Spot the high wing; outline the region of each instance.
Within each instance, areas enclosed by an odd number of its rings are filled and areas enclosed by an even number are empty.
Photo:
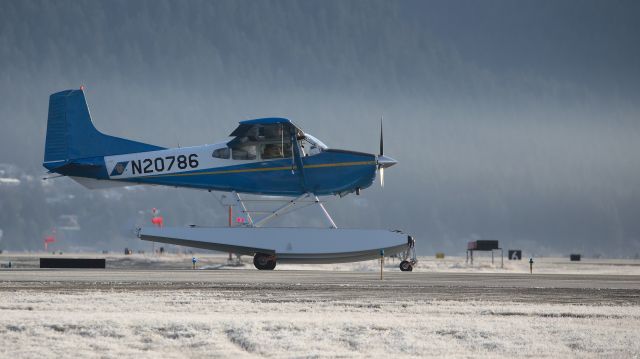
[[[304,133],[288,119],[284,118],[273,117],[271,118],[263,118],[241,121],[239,126],[229,135],[233,137],[252,136],[257,140],[260,137],[265,137],[269,135],[263,129],[271,127],[270,131],[279,128],[277,127],[284,128],[287,132],[287,134],[296,133],[300,137],[304,136]]]

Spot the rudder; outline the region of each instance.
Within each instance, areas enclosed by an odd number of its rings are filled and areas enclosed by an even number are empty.
[[[160,150],[165,148],[103,134],[96,129],[92,122],[83,90],[65,90],[51,95],[49,101],[48,118],[44,160],[45,164],[53,162],[65,161],[83,158]]]
[[[45,156],[44,161],[49,162],[68,159],[69,157],[67,152],[68,146],[66,131],[65,110],[65,101],[64,96],[72,90],[62,91],[51,95],[49,101],[48,117],[46,138],[45,147]]]

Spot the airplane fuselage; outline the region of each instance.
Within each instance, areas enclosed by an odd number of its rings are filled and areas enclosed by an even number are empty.
[[[43,165],[51,172],[71,177],[85,186],[93,188],[107,187],[112,184],[147,184],[194,188],[215,191],[234,191],[242,193],[282,196],[297,196],[308,193],[316,195],[343,195],[369,187],[376,176],[376,170],[395,164],[395,160],[382,155],[382,141],[380,155],[331,149],[310,134],[306,134],[286,118],[264,118],[242,121],[231,134],[232,140],[215,144],[180,148],[167,148],[103,134],[93,125],[83,90],[62,90],[50,96],[44,161]]]
[[[302,157],[304,177],[300,172],[291,158],[240,160],[217,158],[213,156],[215,150],[227,147],[225,142],[219,144],[167,149],[162,150],[73,160],[63,166],[58,166],[56,172],[67,176],[136,184],[150,184],[193,188],[217,191],[236,191],[242,193],[294,196],[309,192],[318,195],[328,195],[352,192],[356,188],[364,189],[370,186],[375,178],[376,164],[375,155],[350,151],[327,149],[319,153]]]

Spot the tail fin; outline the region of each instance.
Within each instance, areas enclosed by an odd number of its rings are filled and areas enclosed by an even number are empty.
[[[71,160],[83,158],[160,150],[165,148],[103,134],[96,129],[92,123],[83,90],[67,90],[52,94],[49,100],[48,120],[44,159],[45,168],[49,164],[55,167],[54,162],[64,162]]]

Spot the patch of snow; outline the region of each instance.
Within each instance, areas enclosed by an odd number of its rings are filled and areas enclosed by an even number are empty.
[[[11,185],[15,186],[16,185],[20,185],[21,183],[20,179],[16,178],[14,178],[0,177],[0,185]]]
[[[523,355],[530,357],[632,357],[640,352],[640,308],[633,306],[597,305],[525,304],[499,302],[445,301],[426,300],[402,304],[393,300],[371,298],[342,301],[310,301],[300,292],[300,301],[264,301],[244,297],[235,291],[198,290],[106,291],[82,290],[0,292],[0,357],[66,357],[71,353],[77,358],[100,356],[150,358],[254,356],[283,357],[515,357]]]

